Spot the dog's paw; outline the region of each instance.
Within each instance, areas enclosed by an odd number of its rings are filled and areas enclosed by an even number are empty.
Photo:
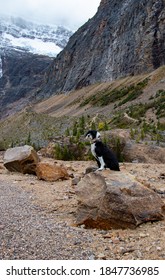
[[[102,167],[99,168],[95,171],[101,171],[105,169]]]

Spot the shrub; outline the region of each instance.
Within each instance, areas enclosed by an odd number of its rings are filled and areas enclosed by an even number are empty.
[[[108,130],[108,125],[106,121],[104,122],[99,122],[98,125],[98,129],[99,131],[103,131],[104,129],[104,131],[107,130]]]
[[[122,100],[118,105],[120,106],[121,105],[129,101],[131,101],[135,99],[143,93],[143,89],[144,89],[148,82],[148,79],[144,79],[143,81],[136,84],[134,84],[130,85],[130,86],[112,90],[111,87],[109,87],[87,98],[81,102],[80,107],[90,104],[94,106],[105,106],[111,103]],[[121,99],[124,97],[125,97],[123,100]]]
[[[71,143],[60,145],[61,144],[56,144],[54,148],[54,157],[59,160],[69,161],[76,160],[84,160],[85,150],[85,144],[81,142],[77,143],[69,142]]]

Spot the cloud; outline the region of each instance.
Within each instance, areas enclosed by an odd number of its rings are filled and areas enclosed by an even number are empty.
[[[53,24],[59,24],[67,26],[73,29],[76,29],[84,23],[95,14],[100,3],[100,0],[23,0],[25,1],[19,0],[0,0],[1,12],[15,15],[28,19],[38,21],[42,23]]]

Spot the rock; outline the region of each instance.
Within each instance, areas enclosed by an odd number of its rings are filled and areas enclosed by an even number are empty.
[[[88,173],[96,171],[98,168],[99,167],[95,167],[91,166],[92,167],[87,167],[85,171],[85,174],[89,174]]]
[[[6,227],[5,226],[0,224],[0,230],[2,230]]]
[[[165,149],[162,147],[161,147],[154,145],[147,145],[143,144],[131,143],[129,140],[125,146],[122,152],[124,157],[125,161],[130,162],[135,162],[152,163],[165,163]]]
[[[60,166],[56,164],[45,163],[43,162],[39,162],[37,165],[36,169],[36,173],[39,180],[40,179],[47,181],[56,181],[62,179],[60,180],[65,180],[69,179],[69,175],[66,168],[64,166]]]
[[[78,184],[80,180],[80,177],[76,177],[72,178],[71,182],[71,186],[74,186]]]
[[[16,147],[8,149],[7,150],[4,155],[4,160],[3,158],[4,164],[4,166],[10,171],[20,172],[24,174],[28,173],[29,174],[36,174],[36,165],[39,161],[39,158],[36,152],[33,147],[26,145],[24,146]]]
[[[164,179],[165,179],[165,173],[160,173],[159,177],[157,178]]]
[[[92,173],[86,174],[82,180],[78,183],[76,193],[78,197],[77,221],[77,225],[84,224],[88,228],[110,229],[113,228],[134,228],[144,222],[162,220],[164,217],[165,206],[158,194],[144,186],[135,180],[134,177],[129,174],[122,172],[118,173],[105,171],[100,174],[98,173]]]

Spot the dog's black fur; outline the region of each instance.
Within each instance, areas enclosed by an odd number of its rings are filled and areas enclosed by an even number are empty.
[[[88,140],[90,137],[91,146],[91,150],[97,162],[99,169],[97,170],[102,170],[105,168],[110,168],[111,170],[120,171],[119,164],[117,159],[114,153],[103,143],[102,142],[100,138],[100,133],[94,130],[89,130],[86,134],[85,136]]]

